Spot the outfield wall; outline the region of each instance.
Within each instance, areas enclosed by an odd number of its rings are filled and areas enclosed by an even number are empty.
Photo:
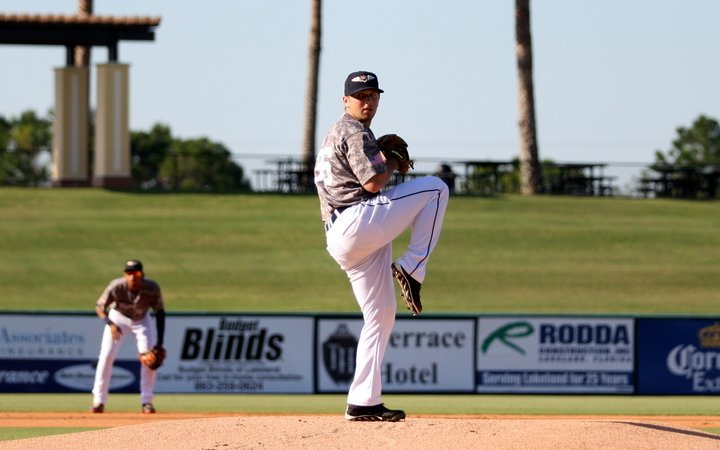
[[[645,395],[672,394],[717,395],[720,391],[720,319],[709,317],[659,317],[531,315],[423,315],[417,318],[400,314],[390,339],[382,369],[384,393],[455,393],[636,394]],[[358,314],[327,315],[208,313],[168,313],[166,326],[167,360],[158,372],[157,393],[346,393],[354,371],[355,349],[363,322]],[[31,312],[0,312],[0,392],[89,392],[92,387],[103,324],[94,314]],[[111,383],[111,392],[138,392],[139,365],[133,337],[127,337],[117,357]]]

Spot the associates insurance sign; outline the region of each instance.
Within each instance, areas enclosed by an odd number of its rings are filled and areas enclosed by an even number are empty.
[[[633,393],[633,319],[581,317],[515,317],[478,318],[477,365],[477,392],[490,393]]]
[[[30,314],[2,314],[0,318],[0,392],[90,392],[94,381],[96,364],[104,324],[94,315]],[[139,392],[139,365],[137,361],[137,351],[127,341],[118,353],[110,384],[112,392]]]

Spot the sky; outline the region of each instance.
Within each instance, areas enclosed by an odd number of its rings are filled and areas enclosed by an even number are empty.
[[[535,0],[530,2],[537,129],[540,158],[565,162],[652,163],[656,150],[668,151],[679,126],[689,126],[701,114],[720,119],[720,26],[720,0]],[[365,0],[361,2],[325,0],[322,9],[322,34],[316,143],[342,112],[342,87],[347,74],[358,69],[376,72],[384,93],[372,127],[376,135],[395,132],[406,139],[415,158],[510,160],[519,153],[514,7],[513,0]],[[169,124],[174,136],[185,138],[208,137],[238,154],[299,156],[302,150],[311,0],[152,0],[94,0],[94,13],[100,15],[161,17],[154,42],[120,42],[119,61],[130,65],[130,129],[147,131],[156,123]],[[53,69],[65,65],[65,48],[0,45],[0,115],[9,118],[29,109],[43,114],[53,106]],[[77,0],[2,0],[0,12],[75,14]],[[92,64],[108,62],[107,48],[93,49]]]

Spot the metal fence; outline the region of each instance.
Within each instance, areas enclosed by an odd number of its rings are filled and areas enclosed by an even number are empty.
[[[655,167],[652,163],[628,162],[544,162],[544,194],[604,197],[614,196],[644,198],[690,198],[717,199],[720,168],[713,166],[684,167],[674,166]],[[414,170],[405,175],[396,174],[391,181],[391,185],[425,175],[436,175],[448,183],[452,193],[458,195],[494,195],[520,192],[519,168],[516,161],[417,158]],[[304,193],[312,191],[312,171],[305,167],[300,158],[287,155],[250,155],[236,154],[233,159],[242,166],[255,192]]]

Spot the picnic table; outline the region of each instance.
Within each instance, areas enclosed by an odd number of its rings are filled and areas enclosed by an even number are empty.
[[[712,165],[684,166],[665,165],[653,165],[648,168],[656,173],[645,176],[640,179],[641,185],[640,190],[646,198],[652,194],[656,197],[675,198],[716,198],[720,176],[720,167]]]
[[[511,173],[515,170],[515,163],[511,161],[475,160],[468,161],[461,161],[458,163],[464,166],[464,173],[461,188],[464,193],[486,195],[492,195],[504,192],[501,181],[502,174]]]
[[[267,169],[256,171],[256,175],[262,180],[262,186],[269,190],[284,193],[294,193],[307,192],[313,184],[313,167],[307,168],[304,162],[300,159],[290,157],[288,158],[279,158],[266,161],[266,163],[276,168],[272,169]]]
[[[546,175],[549,193],[561,195],[600,196],[609,196],[613,195],[613,190],[612,183],[616,177],[612,176],[608,176],[604,174],[604,168],[608,165],[603,163],[556,163],[548,166]]]

